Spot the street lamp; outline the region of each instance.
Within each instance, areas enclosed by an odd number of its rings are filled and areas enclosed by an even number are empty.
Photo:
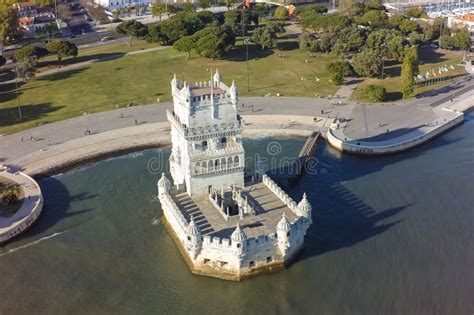
[[[20,121],[22,119],[22,115],[20,101],[19,97],[18,82],[18,69],[16,65],[15,68],[15,85],[16,89],[17,103],[19,118]]]
[[[244,41],[246,48],[246,71],[247,73],[246,78],[247,88],[247,92],[249,92],[249,57],[248,48],[248,44],[250,40],[248,37],[244,39]]]
[[[380,46],[383,48],[382,63],[382,67],[381,82],[383,88],[384,85],[384,65],[385,51],[385,47],[387,47],[387,45],[385,42]]]

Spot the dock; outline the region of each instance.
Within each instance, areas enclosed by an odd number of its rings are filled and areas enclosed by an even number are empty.
[[[282,166],[279,170],[274,170],[270,172],[273,178],[281,184],[283,185],[288,184],[292,184],[299,180],[299,179],[304,172],[307,161],[313,156],[317,146],[317,140],[319,139],[320,133],[319,131],[314,131],[308,138],[299,153],[297,158],[289,164]]]

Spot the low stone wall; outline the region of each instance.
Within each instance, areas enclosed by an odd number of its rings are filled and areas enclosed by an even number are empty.
[[[11,220],[12,222],[5,226],[0,226],[0,244],[3,244],[22,233],[35,223],[42,211],[43,207],[43,198],[40,187],[35,180],[26,174],[20,172],[11,175],[11,179],[14,180],[16,176],[15,183],[20,184],[23,191],[24,198],[25,198],[21,207],[13,216]],[[19,182],[18,177],[19,175],[24,181]],[[26,187],[26,185],[30,185],[33,187]]]
[[[464,121],[464,113],[459,113],[459,114],[426,131],[419,132],[419,130],[411,136],[406,135],[386,141],[374,142],[366,142],[353,139],[342,139],[335,133],[336,129],[335,128],[331,128],[327,131],[326,138],[329,144],[334,148],[340,151],[363,155],[378,155],[391,154],[405,151],[421,144],[446,131],[460,124]]]
[[[297,215],[298,215],[297,204],[289,195],[274,182],[268,175],[264,174],[262,177],[262,180],[265,185],[290,209]]]

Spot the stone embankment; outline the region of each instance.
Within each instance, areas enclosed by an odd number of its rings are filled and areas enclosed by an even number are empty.
[[[464,122],[464,111],[469,111],[474,105],[474,90],[461,99],[455,102],[451,99],[450,101],[433,108],[433,111],[437,117],[436,120],[428,122],[409,132],[397,137],[389,137],[386,139],[378,141],[371,141],[371,139],[353,139],[347,136],[344,132],[347,122],[339,122],[335,121],[327,131],[326,136],[328,143],[336,149],[345,152],[363,155],[381,155],[402,152],[424,143],[438,135]]]
[[[39,186],[35,180],[23,172],[17,172],[3,167],[0,171],[0,176],[19,185],[23,192],[24,199],[19,210],[10,217],[0,217],[0,244],[3,244],[21,233],[30,227],[37,219],[42,212],[43,204],[43,198],[41,190]]]

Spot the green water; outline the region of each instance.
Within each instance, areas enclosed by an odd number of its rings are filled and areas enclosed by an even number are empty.
[[[288,190],[298,201],[303,191],[307,192],[314,208],[313,225],[308,232],[305,244],[306,248],[299,260],[286,271],[237,283],[191,275],[173,243],[161,225],[162,212],[156,198],[156,182],[162,170],[166,171],[168,152],[164,150],[147,151],[105,161],[42,180],[41,184],[46,200],[44,213],[37,224],[23,236],[0,249],[0,314],[122,314],[205,313],[236,314],[289,313],[334,314],[474,314],[474,140],[474,118],[471,114],[465,124],[421,147],[400,155],[376,158],[365,158],[339,154],[321,143],[316,153],[318,161],[314,174],[305,176]],[[248,157],[258,153],[271,162],[273,158],[296,155],[305,140],[263,138],[244,141]],[[283,152],[275,156],[265,151],[271,141],[279,141]]]

